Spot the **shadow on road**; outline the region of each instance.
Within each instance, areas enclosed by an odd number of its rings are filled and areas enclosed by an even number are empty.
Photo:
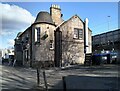
[[[64,77],[64,81],[65,82],[61,81],[58,83],[52,88],[50,89],[54,89],[53,90],[57,88],[62,84],[63,86],[61,90],[68,91],[77,91],[75,90],[80,91],[120,91],[119,84],[120,79],[119,79],[116,77],[95,77],[85,76],[69,75],[70,76],[66,76]]]
[[[48,91],[84,91],[120,91],[117,89],[120,89],[119,87],[120,83],[120,78],[115,75],[116,76],[109,76],[109,75],[113,74],[111,75],[117,74],[118,67],[116,66],[111,65],[103,66],[80,66],[76,65],[78,66],[74,66],[63,68],[59,70],[52,70],[54,71],[47,70],[46,75],[47,75],[47,79],[49,84],[48,85],[49,90]],[[4,66],[2,72],[2,82],[3,80],[2,87],[2,91],[44,91],[43,87],[39,86],[37,86],[36,74],[36,70],[31,69],[27,69],[16,67],[17,68],[7,66],[9,67]],[[62,77],[65,77],[65,82],[63,83]],[[84,74],[90,74],[90,76],[86,75]],[[51,85],[51,83],[54,83],[54,82],[56,83]],[[105,74],[103,75],[101,77],[101,74]],[[101,73],[104,72],[106,73]],[[108,76],[104,76],[107,75],[108,75]],[[91,74],[92,72],[92,76]],[[115,71],[117,72],[114,72]]]

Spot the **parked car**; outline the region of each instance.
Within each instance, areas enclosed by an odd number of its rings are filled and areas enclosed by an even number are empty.
[[[5,64],[6,63],[10,65],[13,64],[14,60],[14,55],[8,55],[8,58],[3,58],[2,56],[2,64]]]

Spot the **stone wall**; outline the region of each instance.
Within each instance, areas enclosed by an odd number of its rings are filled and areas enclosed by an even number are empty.
[[[29,30],[29,27],[23,35],[22,34],[23,38],[22,36],[22,41],[24,41],[23,50],[23,64],[27,66],[30,66],[31,56],[31,27]]]
[[[61,11],[60,6],[56,5],[52,5],[50,8],[50,14],[54,23],[56,24],[54,25],[58,25],[62,23]]]
[[[54,43],[54,34],[55,26],[43,23],[39,24],[33,25],[32,30],[32,40],[33,38],[32,43],[32,60],[35,61],[50,61],[48,60],[54,61],[54,49],[51,50],[50,47],[50,40],[53,40]],[[44,40],[40,39],[40,44],[35,44],[35,39],[34,41],[35,37],[35,31],[34,31],[36,27],[40,27],[41,31],[40,35],[41,37],[44,36],[45,32],[45,30],[48,35],[48,37]]]
[[[80,20],[77,16],[73,16],[72,18],[62,25],[61,24],[60,29],[62,32],[62,58],[63,66],[69,64],[76,63],[83,64],[84,62],[84,30],[83,31],[83,38],[81,39],[74,39],[74,28],[83,29],[83,22],[81,21]]]
[[[89,28],[88,33],[88,42],[89,40],[88,45],[88,53],[92,53],[92,32]]]

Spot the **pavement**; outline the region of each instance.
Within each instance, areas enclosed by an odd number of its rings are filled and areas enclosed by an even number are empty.
[[[43,76],[43,71],[45,71],[47,80],[48,88],[49,89],[65,89],[63,88],[70,89],[81,89],[86,91],[87,90],[96,91],[96,89],[101,91],[105,90],[112,91],[120,91],[119,88],[119,67],[118,65],[112,65],[108,64],[110,65],[93,66],[89,66],[75,65],[63,68],[59,68],[41,69],[40,72],[40,83],[38,87],[37,82],[37,78],[36,69],[21,67],[14,67],[6,65],[0,65],[0,70],[1,78],[0,76],[1,90],[4,91],[13,91],[13,90],[14,89],[18,89],[14,91],[22,91],[26,89],[26,90],[33,91],[30,89],[36,89],[40,91],[40,89],[44,90],[45,88]],[[64,87],[62,78],[65,77],[65,87]]]

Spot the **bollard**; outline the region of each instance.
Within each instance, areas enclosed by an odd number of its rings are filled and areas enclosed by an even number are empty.
[[[37,70],[37,84],[39,87],[40,81],[40,75],[39,77],[40,73],[40,69],[38,67]]]

